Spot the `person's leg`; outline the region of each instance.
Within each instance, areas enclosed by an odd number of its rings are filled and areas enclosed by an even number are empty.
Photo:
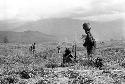
[[[66,60],[64,59],[66,59],[64,55],[63,58],[63,64],[65,64]]]
[[[88,60],[92,60],[92,54],[93,56],[92,51],[90,48],[88,51],[87,49]]]
[[[87,46],[87,56],[89,60],[90,57],[90,50]]]
[[[35,49],[33,49],[33,55],[35,53]]]

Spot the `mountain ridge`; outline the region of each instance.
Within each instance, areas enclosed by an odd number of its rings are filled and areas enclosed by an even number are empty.
[[[11,24],[11,25],[6,27],[10,27],[7,29],[10,29],[13,31],[16,31],[17,32],[30,30],[31,31],[35,31],[44,32],[42,33],[53,35],[57,37],[61,40],[65,40],[63,39],[68,38],[70,40],[74,40],[76,38],[80,41],[81,39],[80,38],[82,34],[85,34],[83,29],[82,28],[82,24],[85,22],[89,22],[92,27],[91,31],[93,35],[96,39],[97,40],[106,40],[115,39],[119,39],[123,38],[123,32],[124,34],[123,27],[124,29],[123,23],[124,25],[124,20],[121,18],[114,20],[106,22],[107,21],[102,22],[103,21],[98,22],[100,21],[97,21],[81,20],[76,19],[64,18],[55,18],[51,19],[48,19],[33,21],[25,23],[24,24],[20,23],[21,25],[18,24],[16,27],[16,24]],[[11,26],[14,26],[12,30],[11,28],[13,27]]]
[[[53,42],[57,41],[58,38],[56,36],[50,35],[45,34],[38,31],[26,31],[22,32],[8,31],[0,31],[0,42],[4,42],[4,39],[7,39],[9,41],[7,42],[14,43],[30,43],[37,42],[35,43],[49,42]]]

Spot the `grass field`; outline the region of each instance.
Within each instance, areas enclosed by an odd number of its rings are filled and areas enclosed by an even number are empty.
[[[1,43],[0,46],[0,84],[125,84],[125,43],[121,41],[116,41],[112,42],[106,42],[102,43],[98,42],[97,46],[96,53],[93,58],[100,57],[104,60],[103,61],[104,65],[102,71],[97,68],[87,64],[85,63],[88,63],[85,57],[86,57],[86,51],[82,44],[77,44],[77,58],[78,62],[73,64],[66,67],[61,67],[62,59],[63,54],[65,49],[65,45],[61,50],[61,53],[57,53],[57,50],[56,45],[46,44],[37,44],[35,54],[32,54],[29,50],[29,48],[30,44],[17,44],[11,43],[5,44]],[[70,44],[68,47],[71,48]]]

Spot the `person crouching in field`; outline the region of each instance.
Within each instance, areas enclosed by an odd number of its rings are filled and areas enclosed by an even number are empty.
[[[83,30],[84,28],[85,32],[87,35],[85,39],[85,41],[83,45],[85,48],[86,46],[88,58],[90,61],[92,58],[92,56],[95,52],[96,46],[96,42],[92,35],[90,31],[91,28],[89,23],[84,23],[83,26]]]
[[[60,53],[60,50],[61,48],[58,44],[57,48],[57,52]]]
[[[70,48],[66,48],[65,53],[63,55],[63,64],[70,63],[72,62],[73,55],[72,57],[71,52],[69,49]]]

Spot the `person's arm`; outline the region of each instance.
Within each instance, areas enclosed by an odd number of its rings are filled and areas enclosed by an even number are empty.
[[[87,34],[90,40],[91,41],[95,40],[94,39],[90,31],[87,33]]]
[[[91,33],[89,33],[90,40],[92,41],[92,44],[95,48],[96,46],[96,42]]]
[[[85,48],[87,45],[87,39],[85,37],[85,41],[83,45]]]

